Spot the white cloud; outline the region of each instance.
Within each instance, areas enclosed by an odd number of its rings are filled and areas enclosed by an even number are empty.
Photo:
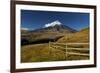
[[[22,27],[21,30],[28,30],[30,29],[26,28]]]
[[[61,25],[61,21],[60,23],[58,20],[55,21],[44,25],[44,27],[48,27],[57,25]]]

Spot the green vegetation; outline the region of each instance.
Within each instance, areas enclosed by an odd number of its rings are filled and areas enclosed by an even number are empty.
[[[49,41],[53,41],[53,42],[58,40],[60,38],[64,36],[65,35],[61,33],[51,32],[45,32],[41,33],[31,33],[25,34],[21,34],[21,43],[22,45],[35,44],[44,43],[48,43]]]

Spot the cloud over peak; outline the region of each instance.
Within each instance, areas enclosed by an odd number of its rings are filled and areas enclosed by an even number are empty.
[[[51,26],[52,27],[56,25],[61,25],[61,22],[57,20],[55,21],[44,25],[44,27],[50,27]]]
[[[28,30],[30,29],[26,28],[22,27],[21,30]]]

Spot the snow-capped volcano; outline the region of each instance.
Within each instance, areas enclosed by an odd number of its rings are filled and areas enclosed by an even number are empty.
[[[40,32],[38,33],[42,32],[40,33],[47,32],[55,32],[59,33],[57,32],[62,33],[71,33],[76,32],[76,30],[72,28],[70,28],[70,27],[65,25],[60,22],[61,21],[56,20],[56,21],[46,24],[45,24],[43,28],[42,27],[38,29],[31,31],[32,32],[36,32],[34,33],[38,32],[36,33]]]
[[[55,21],[44,25],[44,27],[52,27],[56,25],[62,25],[60,21],[57,20]]]

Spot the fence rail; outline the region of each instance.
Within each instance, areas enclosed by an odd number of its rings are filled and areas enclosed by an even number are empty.
[[[89,54],[83,54],[79,53],[67,52],[67,54],[76,55],[85,56],[89,56]]]
[[[65,44],[70,45],[74,45],[72,44],[76,45],[80,44],[80,45],[84,44],[85,45],[89,45],[89,43],[59,43],[55,42],[57,43],[51,42],[48,43],[58,44],[67,45]]]

